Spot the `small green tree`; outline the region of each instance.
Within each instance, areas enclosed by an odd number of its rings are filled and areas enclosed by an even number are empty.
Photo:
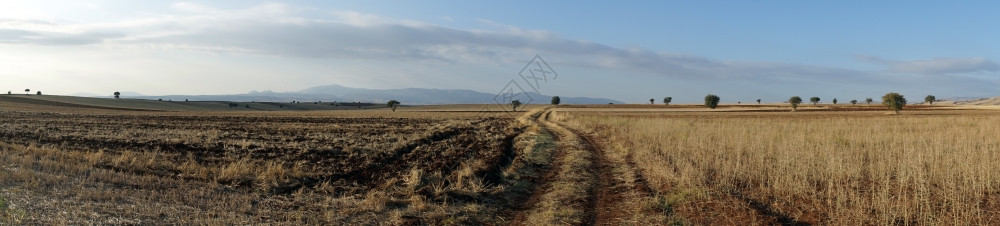
[[[761,103],[761,99],[757,99],[756,101],[759,105]]]
[[[672,97],[666,97],[663,99],[663,103],[666,105],[669,105],[670,102],[672,102]]]
[[[515,111],[516,111],[517,108],[523,104],[518,100],[514,100],[512,101],[511,102],[512,110]]]
[[[117,91],[115,92],[114,93],[114,97],[115,99],[119,99],[121,94],[121,93]]]
[[[803,99],[798,96],[792,96],[788,101],[791,105],[793,109],[793,111],[797,111],[797,109],[798,105],[802,103]]]
[[[393,112],[395,111],[397,107],[400,103],[399,101],[392,99],[394,100],[390,100],[387,102],[387,106],[391,108]]]
[[[818,97],[810,97],[810,103],[811,101],[814,105],[818,104],[818,101],[819,103],[821,99]]]
[[[29,95],[30,91],[30,89],[26,89],[24,90],[26,93],[26,95]]]
[[[835,97],[832,101],[832,104],[835,104],[833,105],[837,104],[838,101]]]
[[[929,96],[926,96],[924,100],[928,103],[932,105],[934,101],[935,102],[936,101],[936,97],[932,95],[927,95]]]
[[[650,104],[654,104],[655,99],[654,98],[650,98],[652,99],[649,99]]]
[[[41,91],[37,91],[36,95],[42,95],[42,92]]]
[[[716,95],[712,94],[708,94],[705,98],[705,106],[711,109],[716,109],[720,101],[720,97]]]
[[[551,100],[551,104],[554,105],[559,105],[561,102],[561,100],[559,96],[553,96]]]
[[[866,98],[865,101],[867,105],[870,105],[873,101],[873,99],[871,98]]]
[[[853,105],[857,105],[855,104],[859,101],[855,100],[851,100],[850,103]]]
[[[893,92],[889,93],[888,93],[882,97],[883,103],[883,105],[887,106],[889,109],[894,110],[896,114],[899,114],[899,111],[905,106],[907,101],[904,97],[903,95]]]

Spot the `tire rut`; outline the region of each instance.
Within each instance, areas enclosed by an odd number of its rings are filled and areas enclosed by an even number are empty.
[[[520,210],[514,219],[514,224],[526,224],[527,216],[545,208],[539,209],[539,202],[548,202],[557,201],[561,203],[558,209],[573,208],[581,213],[577,218],[569,218],[567,222],[562,223],[589,225],[614,225],[623,224],[622,219],[629,216],[629,212],[621,208],[626,195],[632,187],[628,186],[618,186],[623,184],[617,180],[614,173],[614,163],[610,161],[601,147],[592,137],[552,120],[552,111],[547,111],[535,120],[539,126],[552,132],[558,147],[557,158],[553,160],[552,166],[537,186],[526,203],[519,208]],[[565,176],[560,174],[559,168],[564,167],[566,155],[571,155],[570,151],[585,155],[575,154],[580,157],[586,156],[586,173],[576,175],[590,178],[578,181],[578,186],[586,186],[586,190],[577,197],[565,197],[558,200],[545,200],[544,196],[551,192],[557,181],[566,181]],[[556,219],[566,220],[565,216]]]
[[[576,130],[564,127],[585,142],[585,148],[592,153],[591,157],[591,161],[594,165],[594,173],[598,180],[597,184],[590,192],[588,199],[588,204],[584,221],[584,225],[616,225],[621,224],[620,219],[628,215],[628,213],[619,208],[624,193],[628,188],[618,186],[613,171],[614,168],[599,145],[591,137]]]
[[[526,225],[530,211],[534,209],[542,200],[543,195],[552,188],[553,181],[558,177],[559,173],[557,169],[565,157],[565,151],[554,150],[552,161],[543,174],[535,183],[535,186],[530,195],[525,198],[521,204],[515,207],[513,216],[511,218],[514,225]],[[552,137],[553,141],[557,143],[561,141],[561,137],[553,134],[538,121],[541,119],[548,119],[550,112],[547,111],[533,121],[536,124]]]

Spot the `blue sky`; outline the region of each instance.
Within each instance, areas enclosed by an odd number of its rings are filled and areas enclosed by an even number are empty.
[[[724,102],[762,100],[776,103],[793,95],[842,100],[875,98],[887,92],[899,92],[915,100],[931,93],[939,97],[1000,96],[1000,15],[1000,5],[994,2],[850,1],[659,1],[647,3],[612,3],[565,1],[354,1],[215,1],[193,2],[153,1],[0,1],[0,88],[17,91],[29,88],[52,94],[106,94],[121,90],[153,95],[170,94],[233,94],[254,90],[293,91],[326,84],[371,88],[424,88],[469,89],[490,93],[499,92],[536,55],[541,55],[561,76],[538,90],[547,95],[603,97],[636,103],[671,95],[675,102],[697,103],[707,93],[719,94]]]

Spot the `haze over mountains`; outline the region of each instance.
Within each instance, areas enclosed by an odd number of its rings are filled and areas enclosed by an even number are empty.
[[[311,102],[315,101],[334,102],[368,102],[379,103],[394,99],[400,101],[406,105],[460,104],[491,104],[503,98],[497,98],[497,94],[493,94],[463,89],[438,89],[416,88],[392,89],[373,89],[346,87],[338,85],[324,85],[291,92],[252,91],[246,94],[216,95],[179,95],[149,96],[139,95],[131,96],[126,94],[139,94],[134,92],[123,92],[122,98],[160,99],[169,100],[212,101],[225,101],[248,102],[252,101],[269,102],[288,102],[292,101]],[[578,97],[568,97],[560,96],[562,104],[606,104],[610,103],[621,104],[621,101],[604,98]],[[538,104],[548,104],[552,96],[532,92],[522,94],[516,98],[525,103]]]

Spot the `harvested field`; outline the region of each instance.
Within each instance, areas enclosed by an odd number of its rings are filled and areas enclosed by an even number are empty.
[[[469,113],[439,113],[343,112],[209,113],[110,111],[78,112],[2,111],[0,119],[0,152],[0,196],[11,213],[2,215],[4,222],[27,223],[97,223],[101,224],[178,223],[339,223],[476,222],[495,219],[479,216],[499,211],[503,205],[485,205],[480,202],[503,202],[502,170],[511,162],[514,138],[522,128],[511,118]]]
[[[781,105],[740,106],[716,110],[682,107],[532,106],[528,112],[477,112],[474,106],[423,106],[399,110],[237,111],[138,110],[34,101],[0,101],[0,223],[19,224],[370,224],[379,225],[446,224],[527,225],[800,224],[992,224],[997,222],[1000,171],[994,170],[1000,114],[996,110],[938,106],[910,106],[899,116],[873,106],[817,106],[794,112]]]
[[[824,224],[847,225],[872,224],[995,224],[1000,221],[997,199],[1000,170],[992,166],[1000,159],[996,137],[1000,136],[1000,113],[989,110],[928,109],[917,111],[906,111],[901,115],[862,111],[815,112],[559,112],[554,114],[594,131],[609,141],[605,146],[606,150],[629,156],[656,194],[654,205],[673,222],[691,224]]]

